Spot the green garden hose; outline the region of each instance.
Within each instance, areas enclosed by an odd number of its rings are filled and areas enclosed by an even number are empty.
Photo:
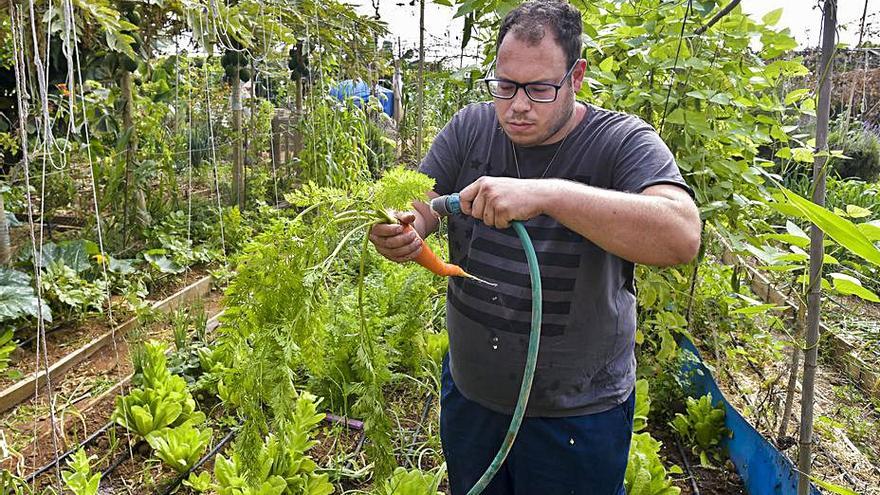
[[[540,342],[540,334],[542,319],[542,294],[540,273],[536,253],[531,240],[523,224],[518,221],[514,221],[510,224],[516,232],[522,244],[528,265],[532,290],[532,313],[529,343],[523,379],[518,398],[507,433],[496,455],[486,470],[472,488],[468,491],[468,495],[480,495],[489,484],[503,464],[512,447],[522,422],[530,394],[535,372]],[[431,201],[431,208],[439,214],[444,216],[461,212],[458,194],[452,194],[439,197]]]

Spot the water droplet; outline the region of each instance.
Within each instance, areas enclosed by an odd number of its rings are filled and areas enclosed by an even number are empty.
[[[575,443],[575,440],[572,438],[569,439],[569,444],[572,445],[576,444]]]

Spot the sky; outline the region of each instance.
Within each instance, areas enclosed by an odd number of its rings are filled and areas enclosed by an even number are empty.
[[[818,0],[742,0],[741,5],[745,12],[758,19],[766,13],[777,8],[783,8],[783,15],[777,26],[789,28],[802,47],[818,46],[821,21],[821,11],[816,5]],[[357,6],[357,11],[368,16],[376,13],[370,1],[379,1],[379,12],[382,20],[386,21],[396,48],[398,38],[404,50],[418,47],[419,7],[417,0],[410,4],[410,0],[346,0]],[[462,18],[453,19],[454,9],[429,2],[425,8],[427,59],[434,60],[445,55],[457,54],[463,25]],[[865,5],[865,0],[838,0],[838,22],[840,26],[840,42],[852,45],[857,44],[862,13]],[[880,0],[868,0],[868,23],[873,22],[873,31],[880,29]],[[873,41],[880,41],[880,36],[874,34]],[[726,5],[726,0],[718,2]]]

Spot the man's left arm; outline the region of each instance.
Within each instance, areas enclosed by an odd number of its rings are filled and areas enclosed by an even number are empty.
[[[526,180],[498,177],[483,177],[461,191],[462,211],[498,228],[506,228],[511,220],[525,220],[541,214],[546,214],[611,253],[635,263],[659,266],[666,266],[687,263],[696,256],[700,245],[701,225],[698,211],[691,197],[683,188],[669,184],[651,185],[638,194],[599,188],[561,179],[540,179]]]

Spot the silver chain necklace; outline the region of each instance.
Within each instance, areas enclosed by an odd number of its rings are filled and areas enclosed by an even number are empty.
[[[546,175],[551,167],[563,146],[570,132],[564,136],[564,137],[544,171],[540,177],[542,180]],[[511,143],[514,160],[515,165],[517,173],[517,178],[521,179],[522,178],[518,161],[516,146],[511,139]]]

